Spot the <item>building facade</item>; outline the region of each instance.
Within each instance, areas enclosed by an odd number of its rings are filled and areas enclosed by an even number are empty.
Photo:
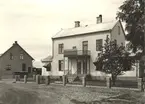
[[[101,51],[101,46],[104,45],[107,36],[112,40],[117,40],[117,44],[121,45],[121,44],[125,45],[125,33],[121,22],[119,21],[121,20],[103,23],[102,20],[102,15],[99,15],[99,17],[97,17],[97,23],[93,25],[80,26],[80,22],[79,21],[75,21],[75,25],[74,28],[71,28],[62,30],[52,37],[52,56],[51,71],[49,71],[49,75],[58,76],[66,75],[71,74],[71,75],[75,74],[78,75],[82,74],[94,76],[106,76],[106,74],[96,70],[96,66],[93,64]]]
[[[5,52],[0,56],[0,73],[2,77],[5,77],[12,78],[12,77],[15,71],[16,72],[27,72],[31,73],[32,71],[32,62],[34,59],[20,46],[17,42],[16,40],[15,43],[13,43],[12,47],[11,47]]]

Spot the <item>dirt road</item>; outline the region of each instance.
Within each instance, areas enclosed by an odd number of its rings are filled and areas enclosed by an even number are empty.
[[[136,92],[138,91],[123,90],[100,88],[89,88],[69,86],[64,87],[61,85],[51,85],[47,86],[43,85],[37,85],[34,83],[26,83],[28,84],[20,83],[14,83],[10,82],[8,83],[4,82],[0,82],[0,104],[138,104],[142,102],[144,102],[144,93]]]

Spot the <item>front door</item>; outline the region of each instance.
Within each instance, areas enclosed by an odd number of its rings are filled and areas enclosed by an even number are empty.
[[[81,61],[78,61],[77,64],[77,74],[81,74]]]
[[[83,74],[87,74],[87,60],[83,60]]]

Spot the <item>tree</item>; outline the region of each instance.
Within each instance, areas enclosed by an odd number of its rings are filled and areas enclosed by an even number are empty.
[[[107,36],[104,46],[103,45],[102,50],[95,64],[97,69],[98,70],[102,72],[105,72],[107,74],[111,74],[113,85],[115,85],[115,83],[117,76],[123,74],[124,70],[125,71],[131,70],[131,65],[132,67],[133,62],[129,56],[129,55],[128,51],[127,53],[124,46],[122,45],[119,46],[119,44],[118,46],[116,40],[112,41],[109,41],[111,40],[107,37],[109,36]]]
[[[120,12],[119,10],[117,14],[117,18],[118,18],[124,22],[126,23],[126,24],[125,28],[128,33],[126,36],[126,38],[129,42],[130,40],[130,48],[134,50],[132,51],[135,52],[139,49],[144,50],[144,26],[143,26],[145,21],[144,10],[145,5],[144,0],[125,0],[124,2],[119,8]]]

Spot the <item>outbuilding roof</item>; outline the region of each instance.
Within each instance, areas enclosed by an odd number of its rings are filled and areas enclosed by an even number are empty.
[[[13,42],[13,45],[6,51],[2,54],[0,55],[0,59],[2,57],[10,50],[14,47],[17,46],[21,49],[33,60],[35,59],[31,56],[29,56],[31,55],[27,53],[17,42],[16,40],[14,44]]]
[[[112,30],[114,26],[115,26],[118,21],[115,20],[115,21],[106,22],[102,23],[94,24],[86,26],[77,27],[65,29],[63,29],[56,34],[56,35],[52,37],[52,39],[64,37],[71,36],[80,35],[90,33],[101,32],[105,31]]]
[[[49,56],[45,58],[40,61],[43,62],[45,63],[46,62],[51,62],[52,60],[52,56]]]

